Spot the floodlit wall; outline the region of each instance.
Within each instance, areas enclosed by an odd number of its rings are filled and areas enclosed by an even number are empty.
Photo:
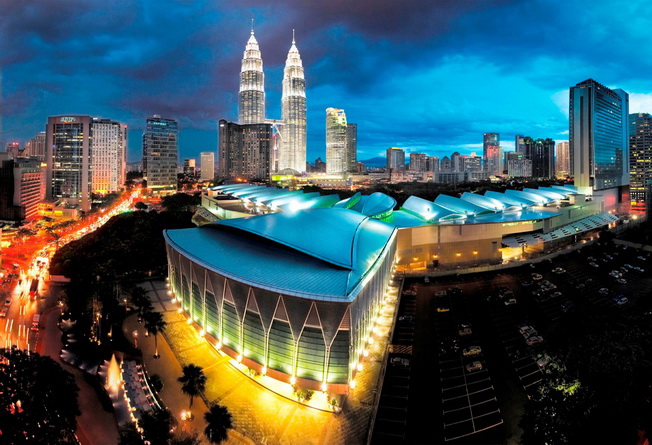
[[[242,360],[243,365],[288,383],[293,375],[300,387],[318,390],[323,382],[327,383],[330,392],[347,393],[349,380],[354,376],[356,367],[381,306],[385,289],[391,272],[396,239],[395,234],[375,263],[352,294],[357,296],[352,303],[315,300],[283,294],[252,286],[227,277],[192,261],[166,241],[170,282],[174,293],[188,316],[231,357]]]

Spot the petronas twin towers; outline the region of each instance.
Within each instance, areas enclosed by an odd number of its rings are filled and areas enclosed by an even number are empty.
[[[292,169],[299,173],[306,171],[306,90],[304,72],[300,55],[293,36],[292,44],[287,57],[284,72],[282,95],[282,122],[280,133],[280,144],[278,148],[278,171]],[[252,29],[251,34],[245,49],[241,67],[238,111],[238,124],[244,124],[266,123],[265,110],[265,97],[263,63],[259,46]]]

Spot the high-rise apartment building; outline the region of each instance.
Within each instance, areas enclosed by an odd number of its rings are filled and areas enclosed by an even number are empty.
[[[532,161],[528,158],[524,152],[507,152],[505,155],[505,159],[507,167],[507,173],[508,177],[522,177],[527,178],[532,177]]]
[[[143,135],[143,170],[144,178],[147,182],[147,187],[155,193],[169,193],[177,190],[178,137],[178,125],[175,119],[162,118],[159,114],[147,118],[145,131]]]
[[[612,197],[607,201],[607,206],[615,205],[623,201],[626,187],[629,183],[629,158],[628,117],[629,101],[628,94],[620,89],[612,90],[600,84],[591,78],[570,88],[570,139],[571,161],[575,185],[581,192],[591,194],[595,191],[613,189]]]
[[[200,152],[200,180],[211,180],[215,178],[215,156],[214,152]]]
[[[10,142],[6,144],[6,152],[11,154],[14,159],[19,157],[23,155],[23,150],[21,150],[19,142]]]
[[[184,175],[194,176],[196,173],[196,160],[193,158],[186,158],[185,160],[184,158],[183,171]]]
[[[491,175],[501,175],[503,172],[503,160],[502,147],[500,147],[500,135],[497,133],[485,133],[483,136],[483,158],[486,172]]]
[[[246,45],[241,65],[240,82],[238,108],[238,124],[244,124],[263,123],[265,120],[265,97],[263,63],[259,46],[252,28],[250,37]]]
[[[516,134],[518,135],[515,135],[515,152],[518,153],[524,153],[525,149],[524,136],[520,134]]]
[[[463,156],[463,162],[462,171],[467,172],[478,172],[482,171],[482,157],[476,155],[473,151],[470,156]]]
[[[532,165],[532,177],[539,178],[550,178],[554,176],[554,157],[555,141],[549,138],[545,139],[534,139],[530,137],[524,137],[525,153],[526,158],[530,160]]]
[[[19,157],[14,159],[12,153],[0,152],[0,221],[20,222],[36,218],[38,211],[38,205],[45,195],[45,168],[39,159]]]
[[[405,153],[402,149],[394,147],[389,147],[386,151],[387,169],[398,171],[405,171]]]
[[[333,108],[326,108],[326,172],[336,174],[350,171],[349,170],[347,151],[347,122],[345,113],[343,109]]]
[[[300,173],[306,171],[306,146],[307,142],[306,135],[307,122],[306,113],[306,86],[301,58],[293,37],[292,44],[287,56],[284,72],[282,95],[282,119],[285,125],[282,127],[283,141],[279,156],[279,171],[286,169],[292,169]]]
[[[558,143],[556,147],[555,160],[556,163],[555,168],[555,175],[560,178],[564,178],[571,175],[570,162],[570,145],[568,141],[563,141]]]
[[[93,193],[104,194],[119,190],[124,185],[126,178],[127,125],[109,119],[93,118],[91,122],[91,143],[90,153],[91,159],[90,165],[91,171],[91,189]]]
[[[410,153],[410,165],[409,169],[414,172],[426,172],[426,165],[427,155],[423,153]]]
[[[439,157],[434,157],[428,156],[426,159],[426,171],[431,172],[438,172],[440,167],[440,162]]]
[[[445,156],[441,159],[440,164],[440,171],[443,172],[448,172],[452,171],[452,164],[451,159],[447,156]]]
[[[31,139],[26,143],[24,155],[28,157],[34,157],[40,161],[44,162],[46,158],[46,132],[43,131],[38,133],[35,137]]]
[[[458,152],[453,152],[450,159],[451,159],[451,167],[453,172],[463,172],[463,164],[464,164],[462,155]]]
[[[127,132],[125,125],[109,119],[95,118],[85,115],[50,116],[47,122],[45,135],[46,189],[46,195],[49,200],[65,199],[70,202],[79,204],[82,211],[90,211],[91,193],[105,194],[119,190],[125,182],[126,166]],[[37,135],[34,147],[38,154],[41,135]]]
[[[351,123],[347,123],[347,145],[346,150],[347,164],[347,168],[349,172],[353,172],[357,171],[356,165],[357,163],[357,124]]]
[[[652,115],[645,113],[635,113],[629,115],[630,183],[630,199],[633,207],[639,210],[645,210],[650,203],[649,189],[652,181]]]
[[[225,179],[231,179],[238,178],[250,180],[267,180],[271,172],[270,165],[272,134],[272,125],[265,123],[240,125],[221,119],[219,123],[219,148],[218,155],[219,163],[218,176]]]

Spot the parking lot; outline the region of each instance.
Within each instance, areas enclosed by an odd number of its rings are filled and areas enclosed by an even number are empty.
[[[409,361],[389,364],[382,395],[377,426],[400,424],[397,435],[373,436],[397,439],[381,443],[504,443],[518,434],[518,422],[525,401],[545,378],[550,359],[546,349],[560,319],[594,307],[610,311],[639,311],[652,309],[652,303],[641,297],[649,294],[652,278],[645,268],[652,260],[647,253],[635,249],[595,244],[555,259],[500,272],[425,279],[421,278],[406,279],[404,289],[415,289],[416,295],[403,294],[390,357],[409,357]],[[467,356],[463,350],[477,345],[480,351]]]

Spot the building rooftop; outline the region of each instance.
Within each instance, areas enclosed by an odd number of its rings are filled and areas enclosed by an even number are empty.
[[[322,208],[293,213],[276,213],[221,221],[190,229],[168,230],[164,234],[169,244],[193,261],[232,279],[258,287],[289,295],[302,296],[330,301],[352,301],[357,295],[358,285],[371,270],[385,249],[389,249],[396,230],[394,226],[369,218],[352,210],[332,208]]]

